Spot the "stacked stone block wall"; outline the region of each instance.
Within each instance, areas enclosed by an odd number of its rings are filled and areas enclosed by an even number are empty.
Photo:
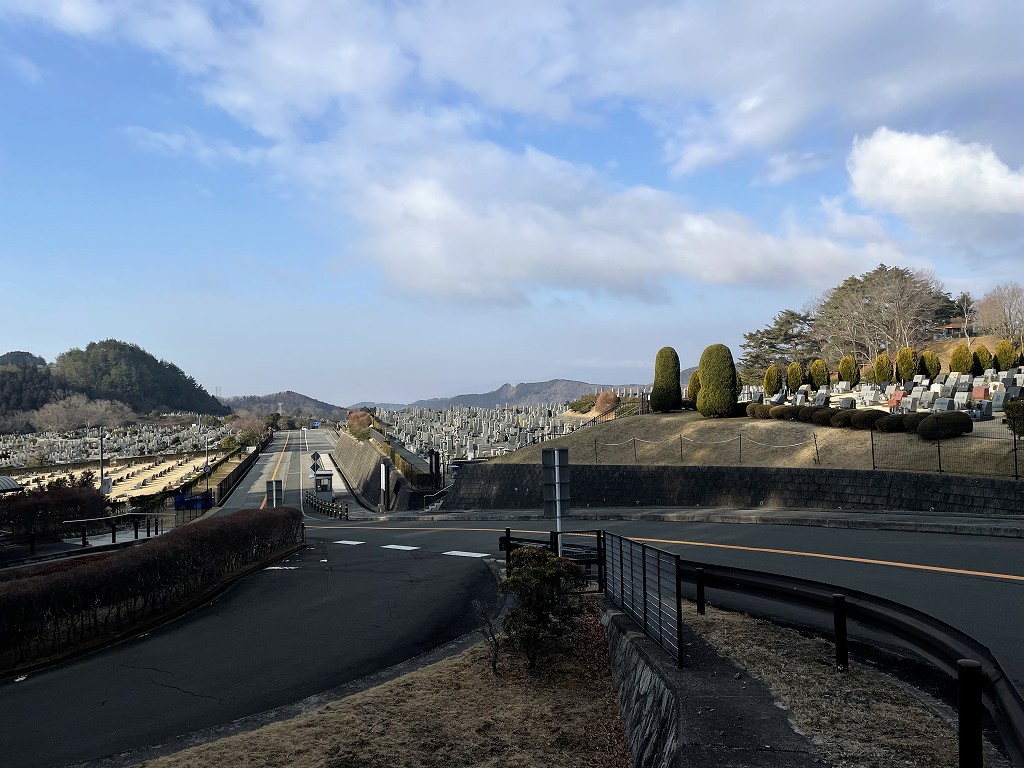
[[[583,465],[570,467],[570,508],[580,513],[589,507],[761,507],[933,511],[945,514],[986,515],[1016,515],[1024,512],[1024,482],[1004,479],[961,476],[948,474],[836,469],[699,466],[678,466]],[[542,509],[542,472],[538,465],[476,464],[462,467],[444,504],[444,509]]]

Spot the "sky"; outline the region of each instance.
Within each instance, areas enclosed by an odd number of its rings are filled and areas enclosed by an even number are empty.
[[[0,306],[0,351],[26,350],[49,359],[107,337],[132,342],[184,369],[209,391],[227,396],[294,390],[341,406],[363,401],[400,403],[559,378],[606,384],[648,384],[658,348],[672,345],[688,368],[709,344],[726,343],[738,359],[744,333],[767,326],[781,309],[802,309],[828,289],[879,264],[932,270],[949,292],[976,295],[1020,277],[1024,253],[1024,4],[1013,0],[890,0],[649,2],[533,0],[0,0],[0,263],[5,290]]]

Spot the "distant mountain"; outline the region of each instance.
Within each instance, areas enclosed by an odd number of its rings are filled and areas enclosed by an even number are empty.
[[[557,379],[536,383],[506,384],[494,391],[480,394],[468,394],[447,398],[438,398],[416,401],[409,407],[415,407],[442,410],[455,406],[483,408],[491,408],[506,404],[523,406],[571,402],[586,394],[593,394],[599,391],[618,388],[634,389],[648,385],[598,385],[572,380]]]
[[[234,409],[247,409],[265,416],[279,411],[286,415],[295,416],[313,416],[325,419],[342,421],[346,420],[349,409],[324,402],[293,391],[286,391],[265,395],[237,396],[223,399],[225,403]]]

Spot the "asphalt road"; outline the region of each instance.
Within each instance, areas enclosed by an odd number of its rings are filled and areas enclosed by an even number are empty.
[[[250,576],[208,606],[147,636],[0,688],[0,745],[6,766],[48,766],[101,757],[162,742],[182,734],[292,702],[412,656],[470,629],[473,597],[494,597],[494,582],[482,556],[501,558],[497,540],[507,524],[522,534],[545,534],[548,528],[542,522],[348,522],[307,516],[308,549],[280,570],[266,570]],[[1024,563],[1020,539],[789,526],[601,521],[601,526],[696,560],[791,574],[870,592],[915,606],[967,631],[992,648],[1017,686],[1024,689],[1024,653],[1021,649]],[[302,490],[309,489],[309,451],[330,447],[325,433],[291,433],[278,439],[222,513],[263,504],[266,479],[285,479],[285,504],[300,507]],[[566,529],[593,528],[596,522],[573,522]],[[709,601],[729,601],[709,591]]]

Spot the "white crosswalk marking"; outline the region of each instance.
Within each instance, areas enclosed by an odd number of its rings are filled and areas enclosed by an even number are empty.
[[[449,551],[441,553],[445,555],[464,557],[479,558],[487,557],[489,555],[486,553],[481,553],[462,551]]]
[[[366,543],[362,541],[343,540],[332,542],[336,544],[347,545],[360,545]]]
[[[419,549],[419,547],[412,546],[396,545],[383,545],[382,548],[404,551],[411,551]]]

